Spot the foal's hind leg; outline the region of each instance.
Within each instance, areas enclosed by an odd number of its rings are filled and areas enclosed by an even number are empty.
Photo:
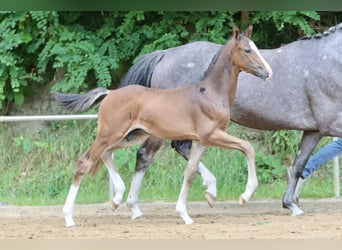
[[[65,203],[63,208],[63,212],[65,219],[66,227],[71,227],[75,225],[72,215],[75,202],[79,187],[81,182],[86,174],[88,174],[91,169],[95,167],[96,168],[99,163],[100,159],[100,155],[101,155],[104,149],[103,144],[99,144],[97,140],[94,143],[83,155],[79,157],[77,161],[73,179],[72,184],[70,187],[68,195]]]
[[[107,168],[109,174],[112,181],[114,185],[115,196],[112,198],[111,203],[112,209],[114,210],[118,207],[122,200],[123,195],[125,190],[125,185],[118,172],[114,164],[114,159],[112,159],[112,153],[111,151],[107,151],[102,155],[102,159]]]
[[[247,159],[248,169],[248,180],[246,186],[245,192],[241,195],[239,200],[239,204],[242,205],[247,201],[248,201],[258,185],[255,166],[255,152],[253,146],[249,142],[230,135],[225,132],[226,131],[221,130],[217,130],[213,132],[208,140],[211,145],[219,147],[237,149],[244,153]]]
[[[217,193],[216,184],[216,178],[206,167],[202,162],[200,162],[198,168],[198,172],[200,175],[202,179],[203,183],[203,185],[207,187],[207,189],[205,192],[205,197],[210,207],[213,207],[216,200]],[[187,160],[188,160],[192,143],[192,141],[188,140],[184,141],[172,141],[171,145],[175,150]]]
[[[77,193],[81,182],[85,175],[89,173],[95,173],[97,168],[99,165],[101,160],[101,156],[104,154],[105,150],[111,146],[109,141],[106,136],[98,135],[91,147],[81,156],[78,158],[74,174],[73,181],[68,194],[63,210],[67,228],[75,225],[72,216],[73,209]]]
[[[164,141],[155,137],[149,137],[144,143],[137,153],[136,166],[134,175],[132,179],[130,188],[127,201],[127,206],[131,208],[132,215],[132,219],[140,218],[143,214],[140,209],[138,203],[138,197],[144,175],[147,169],[150,165],[154,157],[154,156],[161,146]]]
[[[88,173],[89,169],[93,163],[90,162],[89,158],[89,154],[90,148],[88,151],[78,158],[72,184],[70,187],[67,198],[64,205],[63,210],[64,218],[65,216],[66,227],[71,227],[75,225],[72,215],[75,202],[79,187],[82,180],[87,173]]]

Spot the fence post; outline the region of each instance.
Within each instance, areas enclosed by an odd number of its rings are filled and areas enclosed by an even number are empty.
[[[340,197],[340,184],[339,167],[339,156],[336,156],[333,160],[333,164],[334,180],[334,189],[335,197]],[[337,140],[339,138],[334,137],[333,140]]]

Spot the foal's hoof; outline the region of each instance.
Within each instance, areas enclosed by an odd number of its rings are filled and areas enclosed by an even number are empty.
[[[120,205],[115,204],[112,200],[111,203],[111,208],[114,212],[118,207]]]
[[[136,220],[142,218],[143,216],[143,214],[141,213],[139,214],[133,214],[132,216],[132,220]]]
[[[216,197],[211,194],[207,192],[205,192],[205,199],[207,200],[208,204],[212,209],[214,205],[216,200]]]
[[[72,218],[73,217],[66,216],[65,219],[65,227],[67,228],[71,228],[75,226],[75,224]]]
[[[239,204],[240,206],[244,206],[246,202],[242,195],[240,195],[239,200]]]
[[[65,227],[67,228],[71,228],[75,227],[75,223],[70,223],[72,224],[66,224]]]

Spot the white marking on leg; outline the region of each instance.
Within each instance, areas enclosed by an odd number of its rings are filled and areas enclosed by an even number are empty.
[[[185,223],[186,224],[191,224],[194,222],[193,221],[188,214],[186,209],[186,205],[188,193],[194,176],[198,170],[198,166],[200,161],[200,159],[205,149],[205,147],[204,147],[197,142],[193,141],[187,166],[184,172],[184,177],[182,186],[177,203],[176,208],[176,210]]]
[[[140,209],[138,203],[138,195],[140,191],[143,178],[144,178],[145,171],[137,171],[139,172],[135,172],[131,183],[130,189],[127,200],[127,206],[131,208],[132,216],[132,218],[133,220],[138,218],[142,216],[143,214]]]
[[[113,209],[114,209],[121,203],[122,199],[125,189],[125,185],[114,164],[114,154],[112,155],[111,151],[107,151],[102,155],[102,159],[107,168],[109,175],[112,180],[114,186],[114,190],[115,194],[113,199],[112,200],[114,204]]]
[[[72,217],[73,210],[77,193],[78,193],[79,186],[71,185],[69,191],[66,201],[63,208],[63,213],[65,218],[66,226],[67,227],[71,227],[75,225],[75,224]]]
[[[250,198],[256,189],[258,185],[254,183],[256,182],[249,180],[248,179],[248,183],[247,181],[245,192],[242,195],[243,198],[246,203]]]
[[[113,201],[115,205],[119,205],[121,203],[125,189],[125,185],[119,174],[112,168],[108,168],[108,170],[109,174],[113,181],[115,194]]]
[[[216,198],[217,196],[216,182],[216,178],[206,167],[202,162],[200,162],[198,167],[198,171],[200,174],[203,181],[203,185],[207,187],[207,188],[206,192],[210,193],[212,195]]]
[[[176,209],[177,212],[183,220],[185,224],[191,224],[194,222],[188,214],[186,208],[186,203],[187,195],[189,188],[189,187],[186,180],[184,179],[180,194],[177,202]]]
[[[255,163],[255,153],[253,147],[247,142],[249,146],[247,147],[250,149],[247,149],[246,153],[248,168],[248,180],[247,182],[245,191],[241,196],[239,201],[240,205],[242,205],[249,200],[253,193],[256,189],[258,186],[258,182],[256,174]]]
[[[288,207],[291,211],[292,212],[292,216],[295,217],[303,216],[304,214],[304,212],[295,204],[293,203],[289,206]]]

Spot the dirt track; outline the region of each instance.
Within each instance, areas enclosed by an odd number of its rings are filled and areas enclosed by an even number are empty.
[[[144,217],[137,220],[131,221],[130,212],[124,203],[116,212],[111,211],[109,203],[92,205],[76,205],[74,212],[74,218],[77,225],[73,228],[65,228],[62,212],[62,206],[47,206],[37,207],[4,205],[0,206],[0,239],[141,239],[314,239],[342,239],[342,199],[325,199],[323,200],[307,200],[301,201],[301,208],[306,212],[306,216],[294,218],[290,216],[289,211],[282,208],[280,201],[251,201],[244,207],[239,207],[235,201],[218,202],[214,208],[209,208],[205,202],[190,202],[188,206],[189,215],[196,221],[193,225],[185,225],[175,212],[175,203],[156,202],[146,203],[141,203],[141,209],[144,213]]]

